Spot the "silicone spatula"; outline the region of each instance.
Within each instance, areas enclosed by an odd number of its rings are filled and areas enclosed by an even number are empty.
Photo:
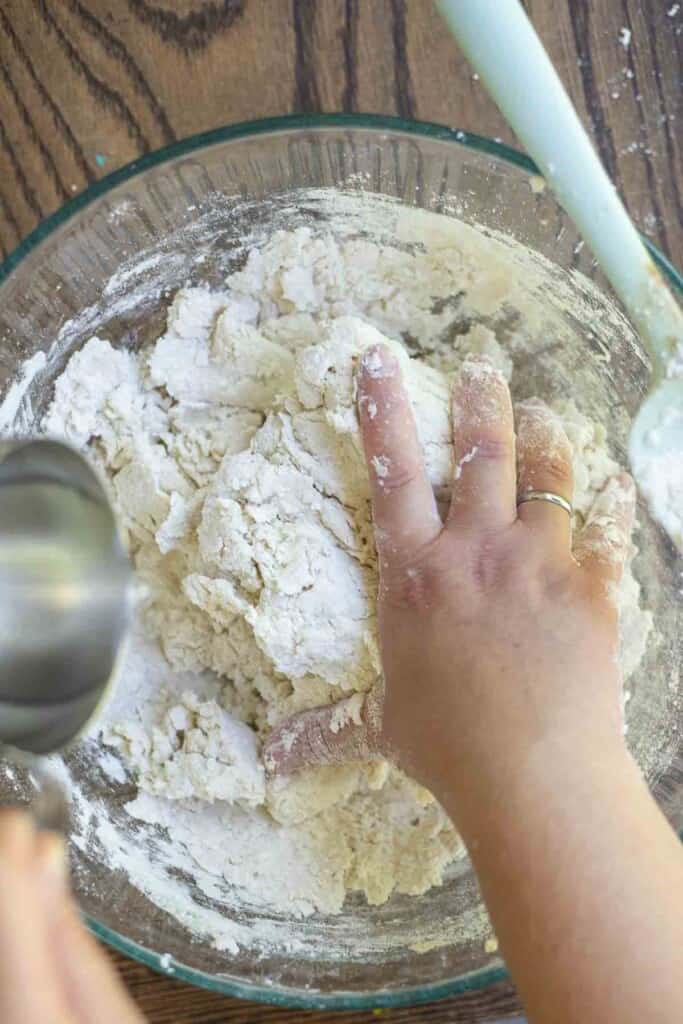
[[[437,0],[437,4],[461,47],[505,117],[543,173],[562,206],[573,219],[621,301],[648,350],[652,361],[652,377],[649,391],[633,423],[630,440],[630,456],[635,477],[650,502],[652,512],[683,551],[683,314],[650,256],[605,171],[542,44],[518,0]]]

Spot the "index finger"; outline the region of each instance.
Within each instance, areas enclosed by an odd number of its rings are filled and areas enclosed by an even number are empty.
[[[381,560],[385,561],[397,552],[414,553],[439,535],[442,526],[432,488],[426,473],[410,401],[403,388],[398,360],[385,345],[377,345],[367,350],[362,357],[358,381],[358,404],[362,438],[369,472],[377,548]]]

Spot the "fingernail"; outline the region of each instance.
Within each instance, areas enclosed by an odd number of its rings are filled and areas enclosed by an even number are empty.
[[[453,427],[455,431],[466,430],[472,437],[472,432],[501,422],[504,416],[507,422],[510,400],[507,382],[502,374],[486,356],[467,356],[453,382],[451,405]]]
[[[507,383],[504,376],[486,356],[466,356],[454,381],[453,394],[453,407],[456,423],[459,408],[458,395],[462,398],[464,404],[467,408],[467,418],[482,420],[498,417],[503,406],[509,402]]]
[[[488,356],[482,353],[476,353],[470,352],[465,355],[462,365],[464,367],[468,365],[484,365],[492,367],[494,366],[492,359]]]
[[[376,345],[364,351],[361,358],[361,370],[363,374],[373,379],[381,379],[395,376],[398,372],[398,361],[385,345]]]
[[[65,839],[56,832],[46,832],[39,835],[38,867],[45,881],[50,885],[59,888],[66,888],[68,875],[68,860]]]
[[[531,398],[520,402],[515,403],[514,409],[517,419],[528,418],[541,419],[545,421],[561,423],[561,418],[557,412],[540,399]]]
[[[488,356],[477,354],[468,354],[461,365],[459,374],[468,380],[489,382],[493,379],[505,382],[504,376]]]
[[[517,428],[518,440],[529,448],[536,449],[543,448],[547,451],[553,450],[564,451],[571,448],[571,443],[567,436],[562,419],[557,412],[540,400],[532,399],[514,404],[514,411]]]

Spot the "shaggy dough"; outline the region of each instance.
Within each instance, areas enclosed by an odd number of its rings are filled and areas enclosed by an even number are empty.
[[[138,783],[140,795],[128,808],[139,819],[163,825],[201,867],[246,892],[250,900],[294,913],[337,912],[349,891],[360,890],[371,903],[383,903],[394,890],[416,895],[441,881],[445,867],[464,851],[452,824],[430,794],[386,762],[307,770],[293,779],[267,779],[260,757],[261,739],[274,724],[293,713],[367,691],[379,673],[375,610],[377,579],[367,482],[355,407],[355,368],[362,350],[382,339],[394,348],[413,404],[430,480],[437,492],[447,492],[454,473],[449,424],[449,379],[467,352],[486,352],[509,378],[512,363],[490,329],[475,321],[455,345],[436,344],[450,313],[433,300],[459,291],[464,270],[447,252],[439,258],[352,239],[342,242],[301,229],[277,234],[215,293],[201,287],[181,289],[170,307],[166,332],[155,344],[135,355],[94,337],[73,357],[59,380],[44,428],[87,450],[109,484],[146,597],[140,613],[141,631],[160,643],[166,665],[125,700],[133,675],[144,677],[152,658],[138,654],[123,679],[103,740],[117,749]],[[577,518],[588,517],[596,493],[617,467],[606,451],[604,432],[567,402],[557,407],[574,448]],[[624,673],[631,673],[643,654],[651,617],[639,607],[639,586],[628,571],[620,592]],[[399,340],[405,332],[420,343],[428,361],[411,358]]]

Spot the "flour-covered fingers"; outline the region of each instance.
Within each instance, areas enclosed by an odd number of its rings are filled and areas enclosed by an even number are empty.
[[[571,504],[573,489],[572,450],[561,420],[553,410],[541,401],[533,399],[516,405],[518,498],[522,498],[532,492],[547,492],[557,495]],[[538,534],[539,539],[548,544],[552,553],[569,554],[571,539],[571,518],[566,509],[544,500],[525,501],[518,506],[518,517]]]
[[[310,765],[350,763],[369,760],[377,754],[381,722],[382,690],[378,683],[367,695],[356,694],[333,705],[313,709],[294,716],[275,727],[268,738],[264,751],[264,761],[269,772],[276,775],[288,775]]]
[[[594,500],[585,525],[577,540],[574,552],[575,558],[587,572],[606,581],[619,581],[631,547],[631,537],[635,518],[636,492],[632,478],[625,473],[610,479]]]
[[[513,412],[508,385],[500,372],[485,357],[467,356],[454,383],[452,402],[455,473],[448,522],[449,526],[482,527],[486,529],[506,527],[515,521],[515,466]]]
[[[358,377],[358,405],[362,436],[370,479],[376,540],[381,565],[408,558],[438,536],[442,528],[433,492],[426,473],[411,405],[403,387],[398,361],[387,346],[378,345],[366,350],[361,361]]]

